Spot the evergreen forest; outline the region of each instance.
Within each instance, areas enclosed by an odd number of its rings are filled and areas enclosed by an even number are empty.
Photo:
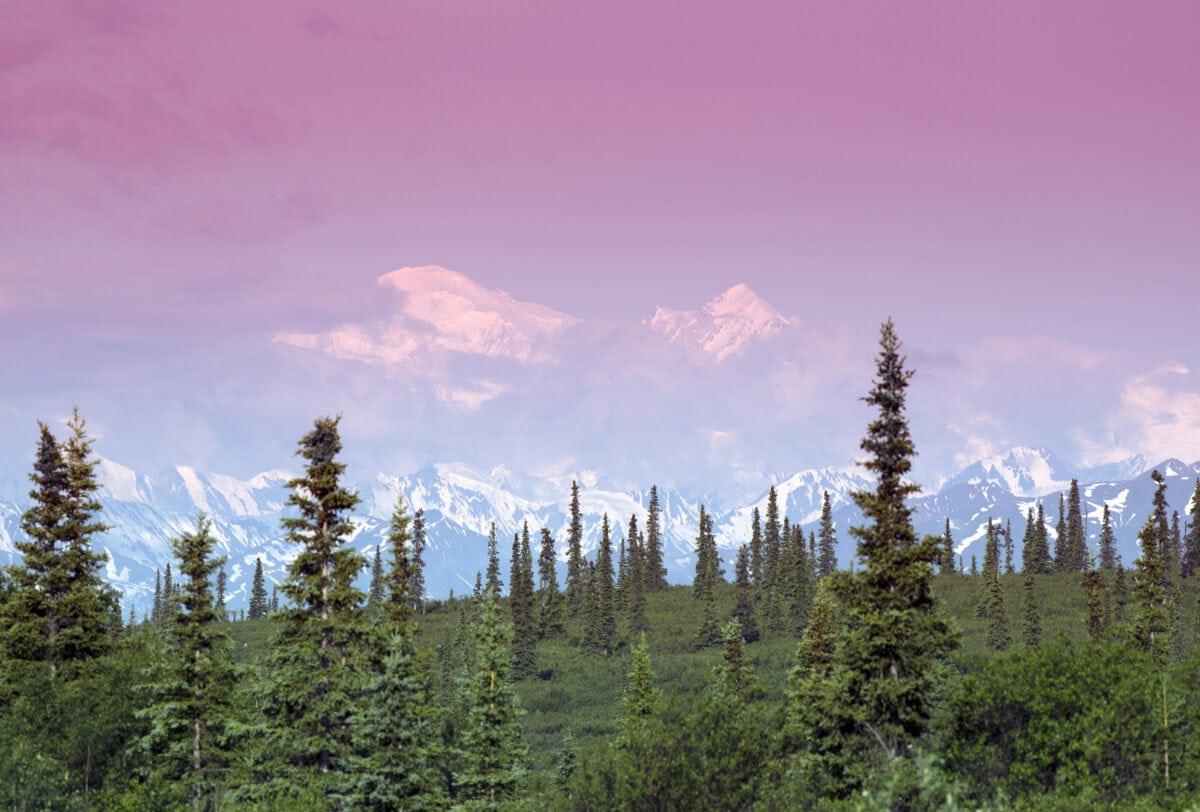
[[[657,489],[643,515],[603,517],[598,549],[584,556],[579,485],[572,485],[568,538],[528,525],[510,540],[493,531],[471,594],[428,600],[423,581],[424,515],[397,503],[386,542],[366,557],[350,546],[357,495],[345,487],[338,417],[319,417],[296,445],[304,472],[289,483],[290,509],[280,531],[295,551],[286,580],[270,590],[257,561],[247,611],[236,616],[225,609],[225,562],[206,516],[176,537],[151,610],[141,617],[122,608],[92,542],[105,528],[92,440],[77,409],[63,438],[39,424],[19,562],[0,574],[0,807],[13,810],[576,809],[582,810],[901,809],[1192,809],[1200,797],[1200,526],[1179,519],[1200,506],[1200,480],[1190,505],[1167,505],[1162,479],[1139,536],[1141,556],[1127,565],[1119,559],[1106,515],[1097,550],[1086,542],[1077,484],[1060,504],[1030,509],[1026,527],[991,526],[982,562],[957,560],[953,532],[918,538],[906,500],[919,490],[908,477],[916,453],[904,409],[912,375],[891,320],[882,324],[861,459],[876,487],[853,495],[865,524],[847,529],[858,545],[854,562],[839,562],[827,494],[818,528],[807,534],[780,510],[774,489],[727,572],[705,509],[695,529],[696,576],[686,587],[666,583]],[[567,549],[563,583],[556,551]]]

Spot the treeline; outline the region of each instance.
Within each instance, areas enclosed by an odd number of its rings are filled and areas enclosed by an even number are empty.
[[[603,516],[595,556],[584,557],[579,487],[572,485],[565,585],[559,587],[553,534],[524,526],[512,539],[505,584],[495,527],[472,595],[426,606],[423,595],[424,520],[397,503],[387,539],[370,561],[350,546],[357,496],[344,487],[337,418],[319,418],[297,445],[305,473],[291,482],[286,536],[297,551],[278,590],[269,595],[257,561],[250,597],[251,623],[230,624],[223,605],[224,568],[207,518],[173,541],[174,559],[157,586],[154,609],[138,622],[124,622],[116,593],[102,581],[92,539],[101,532],[95,455],[78,412],[61,443],[41,425],[19,562],[0,578],[0,805],[16,809],[312,809],[573,808],[577,809],[924,808],[1122,805],[1187,806],[1200,784],[1196,595],[1189,560],[1197,531],[1169,518],[1161,477],[1133,570],[1125,571],[1103,529],[1097,567],[1088,555],[1076,485],[1063,503],[1053,552],[1044,521],[1030,514],[1017,572],[1010,526],[989,529],[980,577],[961,577],[951,535],[916,537],[907,503],[913,446],[904,411],[910,376],[891,322],[882,327],[874,386],[865,399],[878,413],[862,443],[876,489],[852,494],[867,523],[849,530],[859,543],[854,570],[837,570],[829,494],[824,495],[819,526],[806,536],[781,510],[773,488],[727,581],[707,510],[700,510],[693,585],[667,589],[657,490],[652,488],[646,516],[633,515],[615,550],[609,516]],[[617,670],[622,688],[609,701],[610,724],[579,718],[549,727],[543,719],[599,690]],[[961,627],[980,625],[984,644],[961,647]],[[1064,628],[1086,630],[1076,642],[1045,632]],[[444,632],[433,648],[421,626]],[[266,625],[270,639],[246,637]],[[1022,606],[1010,605],[1019,579]],[[939,594],[959,611],[956,623]],[[368,591],[355,587],[369,569]]]

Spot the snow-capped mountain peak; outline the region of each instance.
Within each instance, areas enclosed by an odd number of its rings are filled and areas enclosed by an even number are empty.
[[[946,482],[945,487],[963,484],[974,485],[990,483],[1002,486],[1015,496],[1028,497],[1038,497],[1062,490],[1069,486],[1073,473],[1047,449],[1017,446],[1004,453],[985,458],[969,466]]]
[[[777,334],[788,325],[789,320],[745,284],[737,284],[696,310],[679,311],[660,307],[643,324],[663,335],[670,341],[685,347],[698,357],[710,359],[717,364],[740,353],[754,341]]]

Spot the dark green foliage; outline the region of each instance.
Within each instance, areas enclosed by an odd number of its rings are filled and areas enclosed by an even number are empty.
[[[526,770],[527,751],[520,724],[520,713],[510,681],[511,665],[511,629],[502,619],[493,591],[489,590],[481,606],[475,628],[475,663],[464,691],[467,712],[461,737],[462,765],[455,777],[459,799],[483,808],[495,808],[501,802],[513,798]]]
[[[1082,512],[1078,480],[1072,478],[1067,503],[1067,513],[1065,529],[1066,537],[1064,551],[1065,559],[1061,570],[1069,572],[1083,572],[1089,568],[1090,558],[1086,542],[1086,534]]]
[[[376,643],[384,652],[374,674],[365,684],[360,709],[351,720],[355,753],[351,758],[349,805],[353,808],[376,809],[421,809],[442,808],[446,803],[445,789],[435,768],[437,733],[437,720],[429,671],[429,657],[415,648],[413,640],[415,629],[408,620],[393,620],[388,626],[391,632]]]
[[[722,660],[714,670],[714,683],[712,689],[715,695],[727,703],[744,704],[761,696],[763,692],[761,686],[745,656],[741,626],[735,619],[726,624],[721,633],[724,648]]]
[[[539,582],[537,592],[537,601],[538,611],[537,615],[539,635],[544,639],[557,636],[563,632],[563,599],[558,586],[556,567],[555,544],[549,528],[542,527],[541,532],[541,544],[538,563]]]
[[[761,595],[762,617],[767,628],[773,630],[781,630],[785,628],[785,614],[783,604],[781,546],[779,515],[776,490],[773,485],[769,490],[763,542],[764,550],[763,577],[763,586]]]
[[[1162,804],[1146,800],[1162,791],[1163,742],[1161,727],[1166,709],[1172,726],[1185,724],[1176,694],[1164,708],[1163,685],[1154,675],[1154,664],[1144,655],[1122,647],[1058,643],[1035,650],[1021,650],[989,662],[980,673],[967,677],[949,700],[938,738],[948,772],[968,778],[975,802],[989,802],[1000,794],[1012,805],[1042,808],[1126,808],[1139,802],[1156,809]],[[1181,728],[1170,737],[1169,753],[1174,775],[1182,764],[1181,753],[1193,747],[1180,741]]]
[[[399,497],[391,515],[387,540],[391,554],[390,565],[381,585],[388,612],[393,622],[402,627],[409,619],[419,597],[414,591],[414,572],[412,554],[413,539],[410,534],[409,521],[403,497]]]
[[[1103,594],[1108,587],[1098,570],[1088,570],[1084,574],[1082,585],[1087,595],[1087,626],[1089,637],[1096,642],[1102,642],[1107,630],[1107,618],[1104,609],[1104,601]]]
[[[969,573],[972,576],[979,576],[979,571],[977,563],[976,556],[973,554],[971,558],[971,565]]]
[[[739,548],[735,567],[736,579],[736,602],[732,616],[738,622],[743,642],[750,643],[759,639],[760,633],[754,618],[754,595],[750,572],[750,549],[744,545]]]
[[[225,602],[225,592],[227,581],[226,573],[223,564],[218,572],[216,591],[215,606],[220,617],[224,619],[226,613]]]
[[[498,597],[502,595],[504,583],[500,576],[500,564],[498,550],[498,543],[495,524],[493,521],[490,527],[487,550],[487,556],[488,562],[486,572],[486,580],[484,586],[484,594],[491,593]]]
[[[1167,553],[1164,557],[1168,577],[1173,578],[1181,574],[1183,553],[1182,536],[1178,511],[1172,511],[1170,530],[1168,536]]]
[[[1106,501],[1103,507],[1102,521],[1099,542],[1099,565],[1102,570],[1108,571],[1114,569],[1116,552],[1115,541],[1115,536],[1111,522],[1109,507]]]
[[[817,580],[813,562],[806,550],[803,533],[800,526],[791,529],[792,542],[785,546],[785,564],[784,596],[787,606],[791,630],[798,637],[802,634],[811,606]]]
[[[28,538],[16,544],[23,560],[9,568],[10,585],[8,598],[0,609],[5,653],[15,660],[46,662],[52,680],[66,664],[92,659],[106,653],[111,645],[110,616],[116,606],[116,594],[98,576],[105,557],[92,550],[92,537],[108,528],[95,518],[101,507],[97,499],[96,459],[82,419],[76,408],[66,425],[72,434],[60,445],[44,424],[39,424],[40,433],[31,480],[31,507],[22,515],[22,527]]]
[[[1159,543],[1158,528],[1152,515],[1138,535],[1143,553],[1136,563],[1137,571],[1133,592],[1139,604],[1138,614],[1134,621],[1132,642],[1136,648],[1145,653],[1158,665],[1165,663],[1169,649],[1172,611],[1169,595],[1164,585],[1164,564]]]
[[[1068,540],[1065,509],[1065,497],[1060,493],[1058,516],[1055,532],[1055,539],[1053,551],[1053,567],[1055,572],[1067,572],[1071,571],[1069,564]]]
[[[1041,616],[1034,589],[1035,585],[1035,577],[1032,573],[1026,572],[1024,579],[1022,642],[1027,649],[1036,649],[1040,644],[1042,631]]]
[[[1042,503],[1038,502],[1036,520],[1032,508],[1029,511],[1023,546],[1023,557],[1022,568],[1025,573],[1040,574],[1048,574],[1053,571],[1053,564],[1050,557]]]
[[[643,632],[632,649],[632,666],[621,698],[619,720],[619,736],[613,741],[617,747],[626,746],[639,729],[658,709],[662,691],[655,686],[655,676],[652,669],[646,637]]]
[[[835,595],[845,614],[848,627],[837,659],[843,676],[841,718],[875,743],[889,762],[901,757],[926,729],[931,707],[933,674],[940,661],[956,644],[955,636],[937,611],[932,588],[931,564],[940,557],[941,541],[933,537],[917,540],[905,499],[919,489],[905,479],[915,452],[904,413],[905,391],[912,373],[906,370],[891,320],[882,326],[875,386],[864,400],[879,411],[860,447],[870,456],[863,465],[877,476],[876,490],[853,493],[852,497],[870,524],[850,529],[858,541],[858,558],[864,568],[855,574],[839,572],[832,581]]]
[[[585,563],[582,550],[583,534],[578,484],[573,479],[571,488],[570,511],[570,522],[568,532],[568,549],[566,583],[566,593],[570,612],[574,617],[584,606],[584,597]]]
[[[825,491],[823,495],[820,519],[819,546],[819,558],[816,564],[816,570],[818,577],[826,577],[833,574],[837,570],[836,549],[837,540],[832,518],[829,492]]]
[[[367,609],[373,613],[381,609],[386,597],[381,549],[383,545],[376,545],[371,567],[371,573],[367,599]]]
[[[267,617],[269,605],[262,565],[261,558],[256,558],[248,609],[248,617],[253,620]]]
[[[987,598],[987,616],[988,626],[987,639],[989,648],[995,651],[1003,651],[1011,642],[999,574],[994,572],[989,575],[985,575]]]
[[[1012,536],[1011,520],[1007,520],[1003,532],[1004,568],[1004,573],[1009,575],[1014,574],[1015,570],[1013,560],[1014,546]]]
[[[1200,568],[1200,478],[1197,478],[1196,485],[1190,501],[1191,522],[1184,538],[1183,559],[1181,563],[1181,572],[1183,577],[1188,578],[1193,577]]]
[[[194,533],[185,533],[171,542],[183,576],[182,595],[173,618],[170,641],[153,666],[153,681],[144,687],[150,703],[137,715],[150,726],[138,749],[147,758],[143,776],[169,784],[179,801],[200,808],[215,808],[230,755],[227,729],[231,721],[234,672],[228,637],[215,626],[221,615],[212,599],[211,578],[224,562],[212,556],[216,541],[211,534],[211,522],[201,515]]]
[[[364,594],[353,586],[355,578],[368,562],[347,543],[353,529],[349,514],[360,499],[340,484],[346,466],[335,459],[341,448],[337,418],[318,418],[312,430],[300,440],[298,454],[307,461],[304,475],[289,482],[289,503],[299,514],[283,520],[288,540],[301,548],[292,562],[282,588],[290,607],[273,616],[281,626],[271,648],[261,701],[268,721],[266,752],[270,761],[259,767],[253,788],[275,797],[298,797],[308,792],[335,793],[340,785],[337,774],[346,769],[350,750],[349,720],[354,711],[356,690],[363,667],[360,650],[366,633],[362,609]]]
[[[509,603],[512,616],[513,630],[513,673],[516,678],[522,678],[532,673],[536,667],[536,648],[539,635],[533,579],[533,565],[529,539],[528,523],[526,522],[518,540],[514,538],[513,558],[510,579],[511,586]]]
[[[424,566],[423,555],[427,540],[423,509],[419,509],[414,514],[413,523],[411,552],[409,556],[409,579],[414,611],[424,612],[426,589],[424,575]]]
[[[646,615],[647,567],[643,535],[632,532],[636,529],[635,517],[630,517],[631,539],[629,590],[628,598],[625,603],[628,615],[630,632],[635,634],[646,631],[648,627]]]
[[[601,539],[588,592],[589,602],[586,624],[585,648],[593,652],[608,655],[614,651],[616,632],[616,625],[612,559],[612,549],[610,527],[608,518],[606,513],[603,518]]]
[[[751,536],[749,543],[749,574],[757,596],[762,587],[764,558],[760,512],[756,506],[752,513]]]
[[[1150,520],[1153,525],[1153,539],[1158,549],[1158,554],[1163,563],[1163,573],[1164,583],[1166,577],[1179,569],[1171,567],[1170,532],[1167,513],[1168,505],[1166,499],[1166,482],[1158,471],[1154,470],[1150,476],[1155,485],[1155,492],[1152,498],[1152,512]]]
[[[646,544],[645,552],[647,585],[652,590],[666,589],[667,585],[663,554],[660,519],[659,520],[660,506],[656,486],[652,485],[649,500],[645,534]]]
[[[940,574],[945,575],[956,574],[955,559],[953,541],[949,517],[945,519],[945,528],[942,543],[942,548],[940,562]]]
[[[717,583],[721,580],[720,573],[719,556],[713,531],[711,516],[702,504],[699,511],[698,530],[696,541],[696,557],[695,574],[693,582],[693,594],[700,600],[704,600],[711,594]]]

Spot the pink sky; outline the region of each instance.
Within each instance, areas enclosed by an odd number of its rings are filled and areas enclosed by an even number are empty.
[[[185,378],[179,365],[200,365],[206,381],[222,380],[249,355],[266,364],[275,332],[322,330],[387,309],[374,280],[397,267],[434,264],[464,272],[481,284],[583,318],[641,319],[659,305],[690,309],[738,281],[748,283],[782,312],[870,337],[889,313],[915,349],[970,356],[963,344],[1023,340],[1096,349],[1124,363],[1107,396],[1164,362],[1200,367],[1194,332],[1200,240],[1199,4],[1062,2],[972,3],[353,3],[130,3],[110,2],[7,3],[0,37],[0,328],[8,372],[4,408],[23,421],[56,403],[120,389],[156,397]],[[229,413],[264,399],[231,383]],[[43,369],[73,356],[69,374]]]

